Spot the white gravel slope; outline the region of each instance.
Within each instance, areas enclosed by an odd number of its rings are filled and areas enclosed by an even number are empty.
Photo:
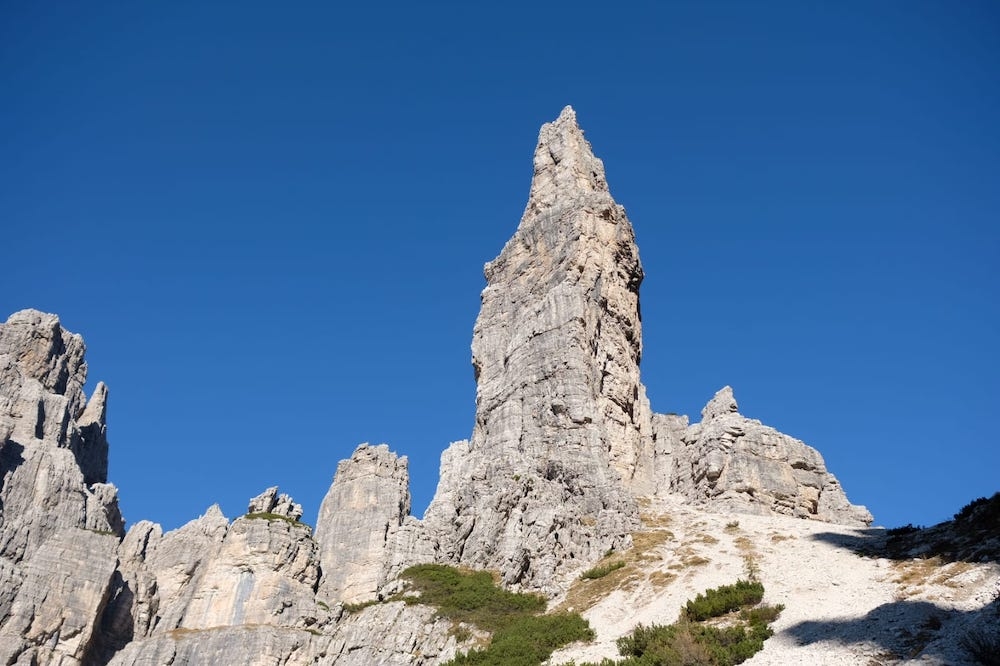
[[[765,602],[786,606],[763,650],[745,663],[751,666],[786,666],[790,664],[873,666],[898,663],[972,666],[957,641],[981,608],[992,599],[1000,579],[1000,567],[995,564],[958,563],[943,565],[922,560],[899,562],[860,556],[854,550],[859,544],[883,539],[883,530],[864,530],[793,518],[704,512],[676,500],[664,499],[643,510],[652,531],[669,531],[669,538],[646,554],[646,558],[629,564],[633,577],[583,613],[599,636],[592,644],[571,646],[556,653],[549,663],[594,662],[619,656],[614,641],[640,624],[668,624],[675,621],[683,604],[699,592],[747,577],[745,554],[751,553],[765,588]],[[648,576],[657,571],[678,576],[665,586],[652,583]],[[905,583],[896,582],[909,573]]]

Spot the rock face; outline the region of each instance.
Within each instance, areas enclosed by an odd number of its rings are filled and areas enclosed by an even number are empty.
[[[568,106],[555,122],[542,126],[534,157],[534,172],[528,204],[515,235],[485,270],[487,282],[471,345],[477,384],[477,413],[471,441],[453,444],[443,458],[440,488],[426,516],[442,560],[500,570],[505,584],[550,589],[560,576],[579,567],[607,549],[627,545],[629,533],[637,524],[637,508],[625,485],[635,471],[638,454],[649,435],[650,411],[637,371],[642,349],[638,291],[643,275],[631,223],[609,192],[602,163],[593,153]]]
[[[669,488],[694,501],[709,503],[718,508],[764,514],[774,513],[847,525],[868,526],[872,521],[872,515],[863,507],[850,504],[836,478],[826,470],[823,459],[819,452],[800,441],[740,414],[731,387],[720,389],[702,411],[703,420],[679,433],[679,446],[673,447],[673,465]]]
[[[96,627],[112,587],[114,537],[123,534],[123,522],[117,505],[117,490],[107,483],[106,388],[99,383],[88,403],[83,390],[87,375],[82,337],[63,330],[56,316],[28,310],[13,314],[0,328],[0,662],[10,663],[18,659],[71,664],[86,662],[96,647]]]
[[[397,539],[409,532],[402,525],[410,513],[411,501],[409,489],[408,460],[404,457],[397,457],[386,445],[372,446],[364,444],[357,448],[351,458],[340,463],[332,485],[322,503],[317,524],[317,534],[323,571],[319,594],[326,599],[352,603],[376,598],[378,591],[399,568],[392,565],[400,560],[395,556]],[[415,561],[430,561],[430,549],[425,549],[427,558]]]

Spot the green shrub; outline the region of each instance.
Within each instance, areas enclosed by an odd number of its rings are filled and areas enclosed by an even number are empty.
[[[455,621],[472,624],[492,634],[489,645],[455,657],[446,666],[480,665],[485,666],[536,666],[546,660],[556,648],[577,640],[593,640],[594,634],[587,622],[578,613],[540,614],[546,607],[546,600],[539,595],[514,593],[498,588],[489,572],[462,571],[445,565],[428,564],[411,567],[401,574],[410,581],[412,590],[419,592],[419,596],[407,595],[401,598],[408,603],[426,604],[436,607],[439,615]]]
[[[624,567],[625,565],[625,561],[617,561],[597,566],[582,573],[580,577],[583,579],[598,579]]]
[[[440,616],[459,622],[471,623],[486,631],[493,632],[505,624],[510,618],[543,611],[547,605],[545,599],[539,595],[513,593],[497,587],[490,573],[483,571],[461,571],[453,567],[435,564],[423,564],[408,568],[400,575],[411,582],[411,589],[419,592],[419,596],[404,596],[403,601],[435,606]]]
[[[378,600],[369,600],[364,602],[352,603],[345,603],[342,607],[344,612],[351,614],[352,613],[356,613],[370,606],[380,603]]]
[[[480,666],[536,666],[549,658],[554,650],[568,643],[579,640],[593,640],[594,634],[587,622],[578,614],[562,614],[525,616],[513,619],[502,629],[495,633],[487,647],[456,656],[448,665],[459,666],[473,665]]]
[[[733,584],[711,589],[697,595],[695,599],[687,602],[683,613],[687,619],[693,621],[701,621],[720,616],[746,606],[754,605],[762,601],[764,590],[763,585],[757,581],[740,580]]]
[[[891,528],[886,531],[886,535],[892,537],[910,534],[923,530],[924,528],[920,526],[914,526],[911,522],[909,524],[895,528]]]
[[[716,588],[699,595],[693,602],[702,599],[702,604],[715,604],[713,612],[704,615],[703,620],[721,616],[742,607],[739,616],[728,618],[729,624],[707,623],[690,619],[691,612],[686,607],[677,623],[669,625],[640,625],[629,635],[618,639],[617,646],[623,658],[619,660],[604,659],[599,666],[733,666],[741,663],[762,649],[765,640],[774,633],[769,625],[782,610],[783,606],[765,606],[749,607],[759,603],[763,590],[759,583],[740,581],[733,585]],[[732,599],[743,599],[741,603],[727,611],[720,608],[731,606]]]

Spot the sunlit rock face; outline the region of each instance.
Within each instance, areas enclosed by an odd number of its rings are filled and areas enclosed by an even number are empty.
[[[486,283],[471,349],[477,382],[477,415],[471,440],[453,444],[443,457],[441,484],[426,518],[444,560],[500,570],[506,583],[544,589],[607,548],[625,546],[638,518],[635,503],[627,489],[644,443],[650,435],[650,410],[637,371],[642,350],[638,292],[643,275],[631,223],[609,192],[602,162],[595,157],[569,106],[556,121],[542,126],[534,157],[534,172],[528,203],[518,229],[497,258],[485,266]]]
[[[679,434],[680,444],[674,447],[669,487],[693,501],[715,508],[750,513],[787,515],[847,525],[868,526],[873,518],[865,507],[850,504],[838,480],[826,469],[821,453],[802,442],[740,414],[731,388],[726,386],[713,397],[702,411],[702,421]]]
[[[12,315],[0,328],[0,662],[9,663],[16,659],[84,663],[91,656],[101,609],[111,593],[116,539],[124,531],[114,486],[107,484],[106,387],[99,383],[89,401],[82,390],[87,378],[83,338],[64,329],[57,316],[27,309]]]
[[[348,459],[340,462],[332,485],[322,503],[317,524],[316,538],[320,547],[323,574],[319,590],[321,598],[334,602],[356,603],[376,599],[381,588],[409,563],[430,561],[433,557],[423,531],[415,519],[409,516],[411,506],[407,457],[398,456],[385,445],[372,446],[362,443]]]

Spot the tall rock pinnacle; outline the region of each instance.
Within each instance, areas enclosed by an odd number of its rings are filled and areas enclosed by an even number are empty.
[[[570,106],[565,108],[557,120],[542,127],[534,156],[534,174],[528,203],[518,229],[497,258],[485,266],[486,285],[472,343],[473,363],[477,380],[477,414],[471,441],[454,444],[443,457],[441,487],[427,514],[432,530],[449,525],[438,537],[444,559],[501,570],[507,583],[543,588],[560,575],[594,560],[594,554],[625,543],[636,523],[637,509],[624,484],[634,473],[638,452],[650,428],[650,410],[637,372],[642,349],[638,293],[643,274],[631,224],[608,190],[602,162],[594,156]]]

